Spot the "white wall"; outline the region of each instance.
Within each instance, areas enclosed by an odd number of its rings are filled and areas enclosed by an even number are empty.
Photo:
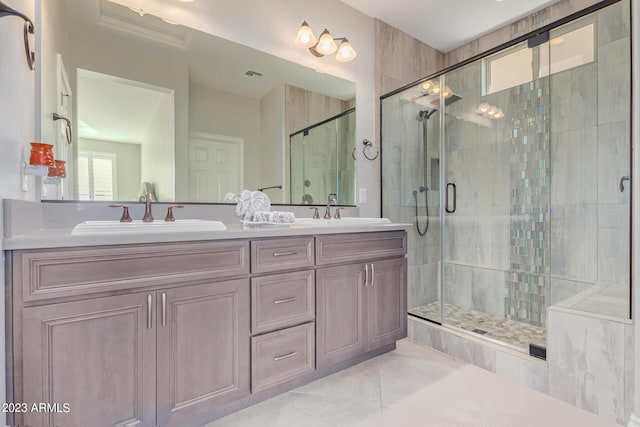
[[[298,0],[274,0],[251,3],[251,7],[239,7],[236,0],[199,1],[186,4],[169,0],[157,0],[153,2],[145,1],[142,6],[150,13],[166,17],[199,30],[227,39],[356,83],[356,142],[368,138],[378,147],[378,136],[375,131],[374,123],[378,113],[375,106],[374,63],[375,40],[374,33],[374,20],[337,0],[329,0],[322,2],[302,2]],[[317,34],[326,27],[336,36],[347,36],[359,55],[355,60],[345,64],[337,62],[334,58],[315,58],[307,50],[296,47],[293,41],[300,25],[306,19]],[[371,162],[359,158],[357,166],[357,176],[358,188],[368,188],[368,199],[366,203],[358,203],[362,216],[376,216],[380,214],[379,185],[379,160]],[[141,0],[114,0],[114,2],[128,6],[141,7]]]
[[[265,190],[273,203],[288,203],[289,186],[285,179],[286,175],[284,170],[285,160],[285,144],[288,144],[288,139],[285,135],[285,89],[283,85],[274,89],[260,100],[261,112],[260,116],[261,122],[260,129],[261,133],[260,148],[261,153],[260,160],[260,176],[259,187],[265,187],[279,185],[284,185],[281,190],[275,189]]]
[[[79,150],[108,153],[112,153],[116,155],[117,161],[116,165],[117,169],[117,196],[116,200],[123,201],[137,201],[141,183],[141,145],[139,144],[114,142],[81,138],[78,139]]]
[[[158,201],[170,202],[176,200],[176,146],[174,138],[174,109],[173,96],[164,98],[149,128],[149,132],[142,143],[141,156],[141,181],[146,182],[152,182],[155,186],[155,190]]]
[[[165,51],[162,46],[147,45],[133,41],[129,38],[124,38],[116,32],[109,33],[108,37],[102,37],[100,33],[92,32],[90,36],[79,38],[71,38],[72,63],[68,67],[73,69],[79,68],[137,81],[172,90],[175,104],[175,125],[173,129],[175,141],[175,151],[171,158],[176,160],[175,170],[186,170],[188,166],[188,139],[189,125],[188,121],[189,89],[188,67],[180,61],[169,63],[163,58]],[[188,174],[175,175],[175,189],[170,194],[177,194],[177,200],[186,200],[188,195]],[[128,64],[124,68],[121,64]]]
[[[245,97],[195,85],[191,85],[189,96],[189,130],[198,132],[244,138],[244,186],[248,189],[254,189],[261,186],[260,177],[260,101],[256,99]],[[176,169],[178,174],[188,174],[187,170]]]
[[[56,124],[52,119],[52,114],[57,111],[58,100],[57,87],[57,54],[61,53],[64,61],[68,61],[69,44],[65,9],[63,0],[48,0],[42,3],[42,16],[48,16],[41,29],[42,39],[40,51],[41,55],[38,72],[42,77],[42,88],[46,88],[41,93],[42,101],[40,105],[40,119],[41,131],[40,141],[55,145],[56,141]]]
[[[7,198],[35,201],[34,178],[29,177],[29,191],[25,192],[21,191],[21,150],[35,138],[35,73],[29,70],[24,52],[23,35],[23,21],[14,17],[0,18],[0,38],[2,45],[0,52],[0,89],[0,176],[0,200]],[[5,310],[4,291],[0,295],[0,368],[0,402],[6,402],[5,351],[5,335],[4,322]],[[35,18],[34,0],[5,0],[6,4],[21,11],[28,16]],[[0,264],[0,277],[4,277],[4,258]],[[2,214],[0,210],[0,231],[2,231]],[[0,240],[0,251],[3,244]]]

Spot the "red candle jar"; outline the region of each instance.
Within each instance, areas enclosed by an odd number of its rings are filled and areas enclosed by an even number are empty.
[[[66,172],[65,161],[59,160],[55,160],[54,162],[55,164],[53,168],[52,166],[49,170],[48,176],[51,177],[55,177],[66,178]]]
[[[53,149],[53,145],[49,144],[40,143],[32,142],[31,144],[30,165],[37,165],[48,166],[52,167],[55,166],[54,160]]]

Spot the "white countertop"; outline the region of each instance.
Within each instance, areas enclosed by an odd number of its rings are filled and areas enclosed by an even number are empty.
[[[70,234],[72,229],[44,229],[25,234],[3,239],[3,250],[12,250],[94,246],[157,243],[219,240],[314,235],[405,230],[413,225],[410,224],[393,223],[389,224],[363,225],[348,227],[315,227],[311,226],[295,227],[245,227],[241,225],[227,225],[227,230],[204,232],[178,232],[174,233],[142,234],[86,235],[80,236]]]

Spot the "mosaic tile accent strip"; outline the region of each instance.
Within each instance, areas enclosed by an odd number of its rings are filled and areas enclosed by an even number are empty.
[[[549,218],[550,117],[549,113],[550,105],[549,78],[543,78],[511,89],[512,154],[510,160],[511,203],[510,222],[510,270],[505,273],[506,292],[505,303],[505,314],[508,319],[543,327],[546,323],[546,293],[549,269],[548,259],[550,242],[548,238]]]
[[[493,316],[479,311],[464,309],[454,305],[445,304],[445,324],[453,326],[486,336],[524,349],[528,351],[530,344],[535,344],[546,348],[546,332],[544,328]],[[440,302],[434,302],[410,309],[409,313],[427,319],[440,320]]]

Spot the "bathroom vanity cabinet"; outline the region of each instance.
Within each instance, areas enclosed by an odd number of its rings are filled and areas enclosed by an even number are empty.
[[[406,233],[402,231],[371,232],[136,245],[15,250],[7,252],[8,284],[8,402],[69,404],[70,411],[27,412],[10,414],[9,425],[49,426],[126,425],[155,426],[196,426],[394,348],[394,341],[406,336]]]
[[[404,233],[373,233],[317,237],[317,263],[324,266],[347,260],[363,260],[342,265],[318,268],[316,284],[318,308],[317,323],[317,363],[319,368],[332,365],[394,342],[406,335],[407,298],[406,293],[406,239]]]

